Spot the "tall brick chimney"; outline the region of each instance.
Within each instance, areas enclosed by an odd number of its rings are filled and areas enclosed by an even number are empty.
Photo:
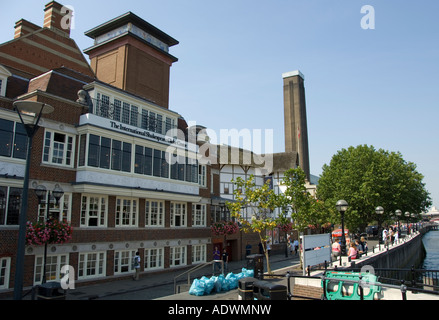
[[[55,1],[52,1],[46,5],[44,10],[45,14],[43,27],[63,32],[66,36],[70,37],[70,29],[71,19],[68,18],[67,15],[72,15],[72,12],[61,4]]]
[[[305,172],[307,180],[310,181],[310,172],[309,155],[308,136],[306,106],[305,96],[304,75],[298,70],[296,71],[288,72],[283,74],[284,86],[284,107],[285,129],[285,152],[297,152],[299,159],[299,165]]]

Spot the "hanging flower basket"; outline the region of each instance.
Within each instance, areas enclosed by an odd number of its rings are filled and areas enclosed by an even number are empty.
[[[281,231],[288,233],[292,231],[293,229],[293,225],[290,221],[289,223],[284,223],[278,224],[277,228],[278,227]]]
[[[211,226],[212,233],[217,236],[220,235],[231,235],[236,233],[239,231],[239,227],[237,223],[232,221],[222,221],[216,223]]]
[[[34,223],[28,222],[26,232],[26,244],[29,245],[36,245],[34,246],[49,244],[64,244],[72,239],[73,228],[67,223],[56,220],[50,220],[46,222],[38,222]]]

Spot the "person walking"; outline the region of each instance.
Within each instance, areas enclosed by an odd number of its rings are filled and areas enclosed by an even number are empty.
[[[222,257],[224,269],[224,273],[227,273],[228,271],[228,260],[229,262],[227,250],[224,248],[223,250]]]
[[[352,260],[358,259],[357,258],[357,249],[354,243],[352,242],[351,241],[350,246],[348,253],[348,257]]]
[[[220,261],[221,257],[220,256],[221,254],[217,246],[215,246],[213,254],[214,265],[213,266],[213,271],[214,275],[217,269],[220,271],[221,271],[221,259]]]
[[[340,242],[336,240],[332,245],[332,256],[333,260],[335,260],[340,256],[341,252],[341,247]]]
[[[299,243],[297,239],[295,239],[293,243],[294,249],[295,251],[295,255],[297,255],[297,252],[299,247]]]
[[[138,251],[137,251],[133,259],[133,267],[135,272],[133,276],[133,280],[137,281],[139,280],[140,268],[140,260],[141,262],[140,256]]]

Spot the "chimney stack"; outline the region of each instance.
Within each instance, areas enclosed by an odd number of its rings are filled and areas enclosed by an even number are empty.
[[[55,1],[52,1],[46,5],[44,10],[45,14],[43,28],[49,28],[53,30],[60,31],[66,35],[66,36],[70,37],[70,30],[71,18],[65,17],[68,14],[72,15],[70,10],[62,5]]]
[[[15,25],[15,28],[14,39],[20,38],[20,37],[33,32],[37,30],[41,29],[41,27],[34,24],[24,19],[20,19],[22,20],[17,21]]]
[[[309,147],[308,142],[307,122],[304,79],[303,74],[298,70],[283,74],[284,86],[284,107],[285,129],[285,152],[297,152],[299,160],[299,165],[305,172],[307,180],[310,181]]]

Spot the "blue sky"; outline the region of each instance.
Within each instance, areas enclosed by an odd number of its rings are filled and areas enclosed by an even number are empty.
[[[83,32],[124,13],[131,11],[180,41],[180,45],[171,48],[170,53],[180,59],[171,69],[170,108],[182,114],[187,121],[194,121],[219,133],[221,129],[274,129],[273,152],[284,152],[283,97],[282,73],[299,70],[305,75],[311,170],[314,175],[320,175],[322,168],[339,149],[365,144],[391,151],[400,151],[405,160],[413,162],[425,177],[426,186],[433,199],[434,205],[439,206],[439,141],[438,136],[439,102],[439,0],[406,1],[398,0],[375,1],[371,0],[284,0],[262,1],[257,0],[213,1],[206,0],[108,1],[59,0],[63,4],[75,7],[75,28],[71,34],[82,50],[92,46],[92,41]],[[39,25],[43,23],[43,7],[49,0],[26,0],[11,2],[2,2],[0,44],[13,38],[15,22],[22,18]],[[361,28],[363,5],[372,5],[375,10],[375,30],[365,30]]]

